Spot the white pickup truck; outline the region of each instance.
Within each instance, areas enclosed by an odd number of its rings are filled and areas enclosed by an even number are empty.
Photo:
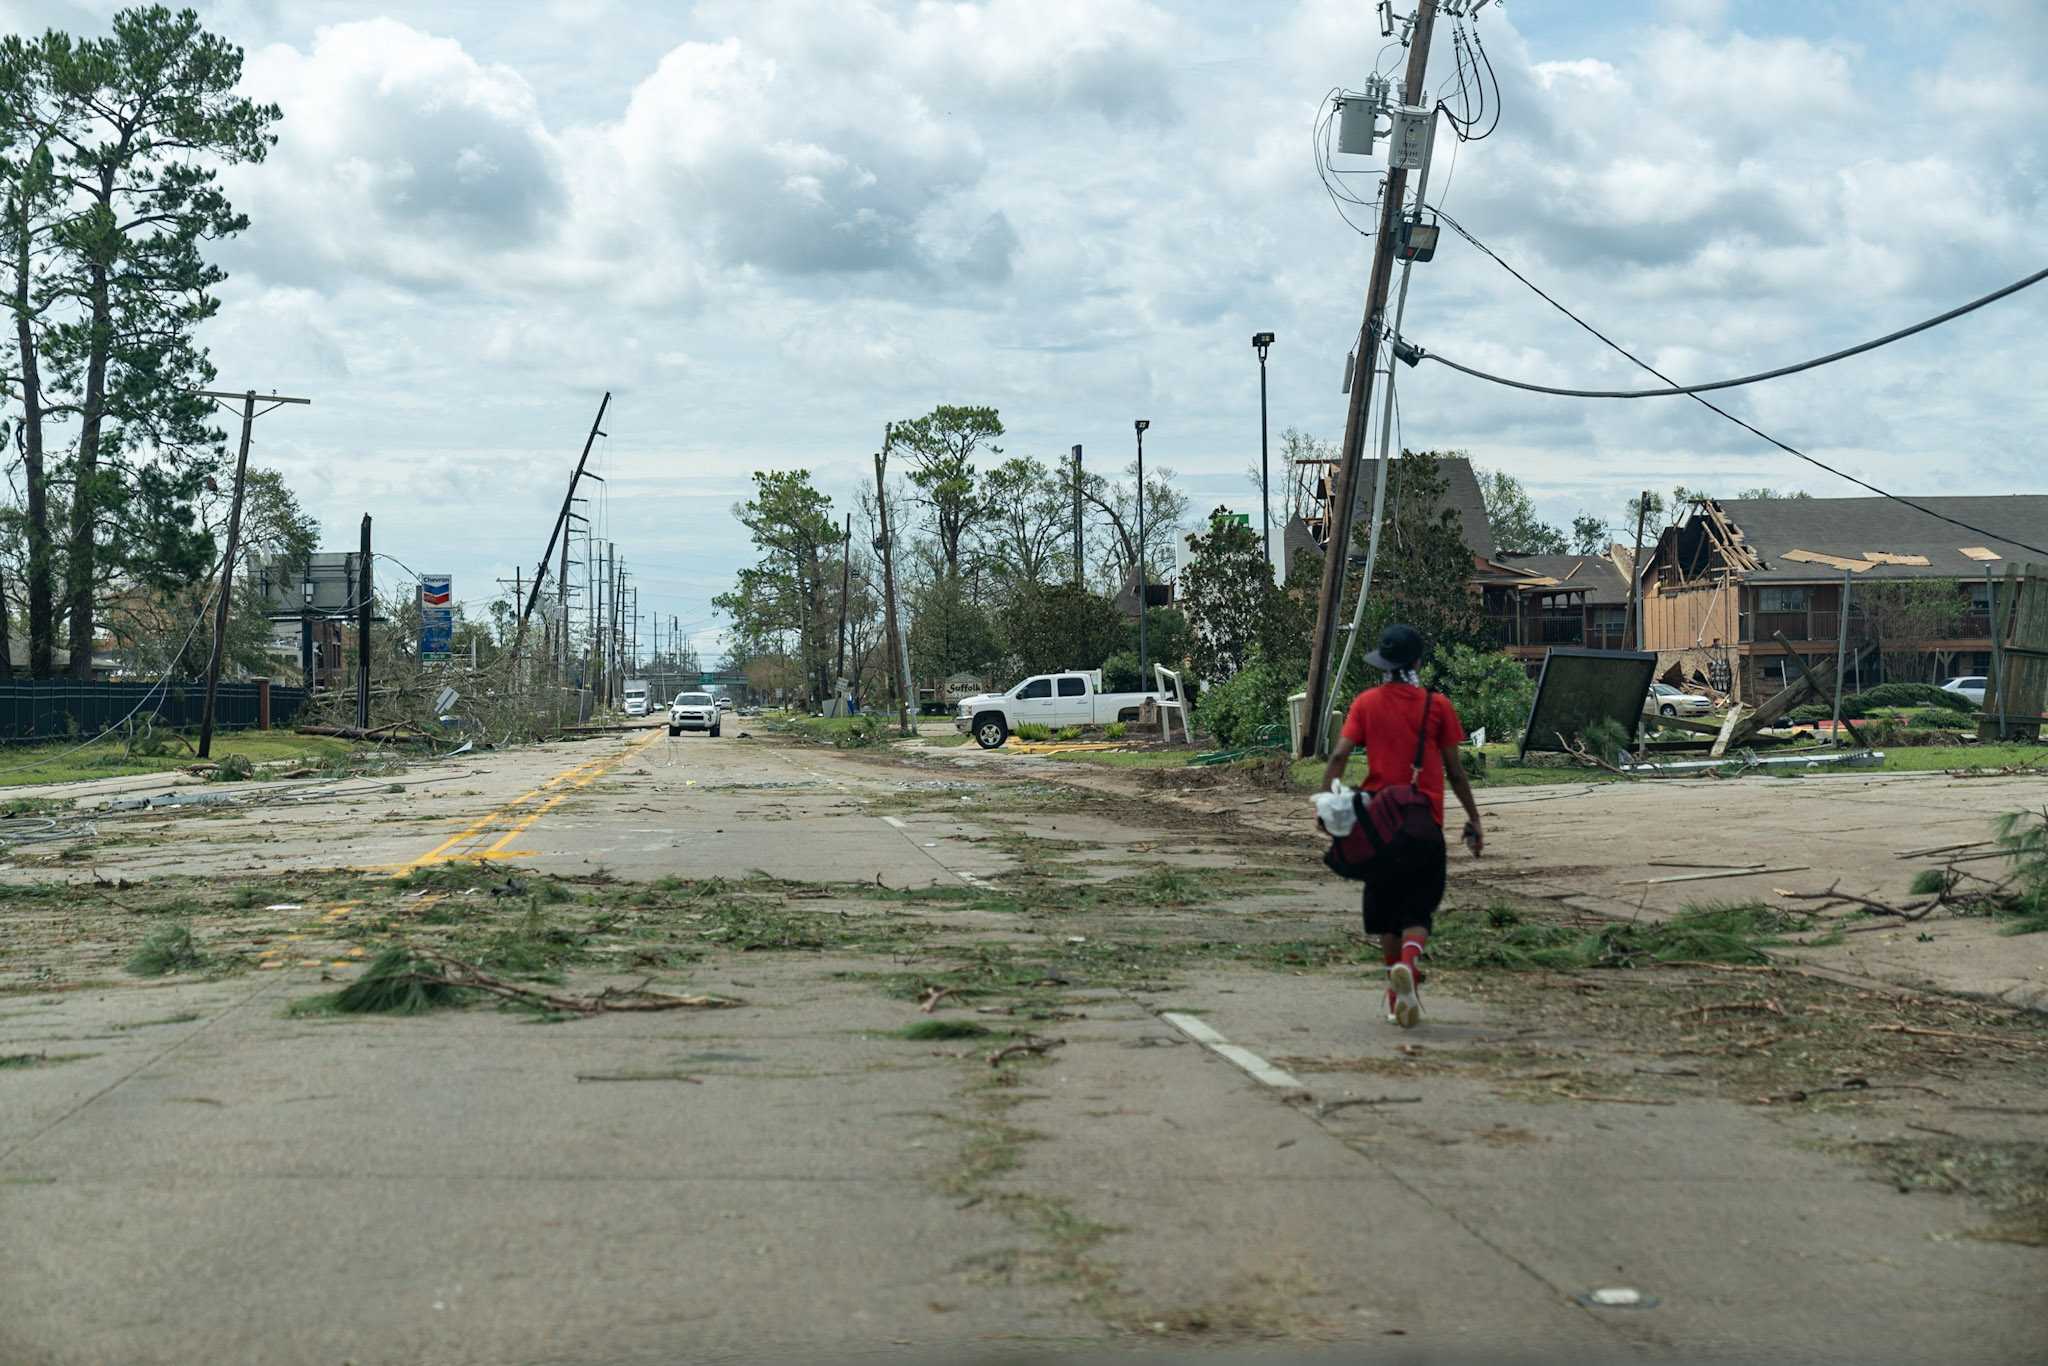
[[[1117,721],[1136,721],[1143,703],[1157,692],[1102,692],[1100,671],[1034,675],[1023,680],[1005,693],[976,694],[958,702],[955,720],[956,731],[972,734],[982,749],[999,748],[1022,724],[1036,724],[1052,729],[1080,725],[1103,725]]]

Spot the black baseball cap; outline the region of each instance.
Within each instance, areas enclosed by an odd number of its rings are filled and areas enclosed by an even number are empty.
[[[1373,667],[1385,670],[1407,669],[1415,667],[1421,659],[1424,651],[1424,639],[1420,632],[1406,624],[1395,623],[1387,626],[1381,634],[1377,648],[1367,654],[1366,662]]]

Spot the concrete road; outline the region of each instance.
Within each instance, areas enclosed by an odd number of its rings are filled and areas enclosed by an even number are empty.
[[[739,998],[739,1008],[542,1022],[485,1008],[405,1017],[288,1017],[284,1007],[353,969],[292,965],[217,978],[11,977],[1,1009],[0,1090],[0,1362],[661,1362],[1250,1344],[1451,1361],[1518,1353],[1837,1360],[2038,1360],[2048,1253],[1975,1235],[1992,1216],[1969,1196],[1908,1193],[1840,1154],[1864,1141],[1911,1141],[1915,1127],[2003,1141],[2005,1120],[1953,1110],[1954,1095],[2021,1111],[2043,1099],[2027,1036],[1996,1084],[1893,1090],[1824,1110],[1758,1108],[1675,1081],[1698,1073],[1490,994],[1433,990],[1423,1030],[1394,1031],[1357,975],[1232,964],[1046,978],[998,1016],[949,1005],[928,1014],[885,987],[896,975],[944,972],[978,950],[1074,960],[1124,926],[1136,947],[1199,920],[1211,940],[1326,933],[1353,913],[1342,888],[1305,879],[1191,912],[1121,903],[1047,915],[857,898],[867,885],[1040,895],[1156,859],[1200,882],[1230,861],[1171,815],[1071,806],[1040,777],[1018,786],[736,734],[718,740],[650,734],[473,758],[447,783],[426,769],[393,777],[400,790],[216,814],[137,818],[132,844],[5,872],[19,884],[63,873],[137,882],[175,871],[219,877],[353,865],[395,874],[457,863],[639,880],[773,875],[810,885],[792,905],[842,926],[886,909],[954,938],[884,951],[709,952],[659,984]],[[1006,1038],[904,1038],[904,1027],[939,1020],[1062,1041],[1043,1055],[989,1061]],[[1597,1059],[1600,1104],[1546,1080],[1563,1058]],[[1638,1291],[1645,1307],[1592,1307],[1583,1298],[1600,1289]],[[1021,833],[1074,848],[1061,872]]]

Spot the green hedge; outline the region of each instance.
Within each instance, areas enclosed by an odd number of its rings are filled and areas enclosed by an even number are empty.
[[[1225,682],[1203,691],[1195,709],[1196,728],[1213,736],[1226,748],[1238,748],[1251,744],[1261,726],[1272,725],[1287,726],[1287,697],[1299,688],[1299,682],[1289,674],[1261,662],[1254,662]]]
[[[1937,721],[1930,724],[1950,724],[1976,714],[1980,710],[1977,704],[1959,694],[1945,691],[1931,684],[1881,684],[1843,698],[1841,716],[1851,720],[1860,720],[1872,714],[1916,707],[1936,707],[1955,715],[1949,722]],[[1786,713],[1786,719],[1793,724],[1806,724],[1832,718],[1833,710],[1830,704],[1805,704]]]

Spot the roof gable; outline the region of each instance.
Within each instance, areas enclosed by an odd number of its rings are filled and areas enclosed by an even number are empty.
[[[1479,482],[1469,458],[1439,455],[1436,465],[1445,485],[1444,504],[1458,515],[1462,537],[1468,549],[1481,560],[1494,558],[1494,543]],[[1362,519],[1369,517],[1371,499],[1377,478],[1377,459],[1365,459],[1360,462],[1354,515]]]

